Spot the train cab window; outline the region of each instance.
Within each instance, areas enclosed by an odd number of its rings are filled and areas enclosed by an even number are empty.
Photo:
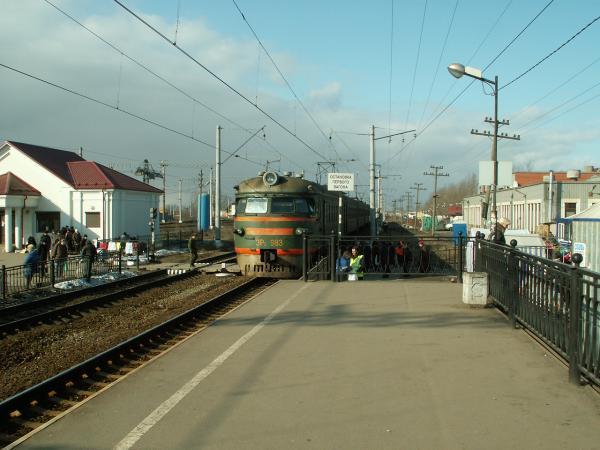
[[[248,198],[246,202],[245,209],[245,213],[250,214],[263,214],[267,212],[268,200],[267,198]]]
[[[238,199],[236,204],[235,213],[237,215],[241,213],[245,213],[246,207],[246,199]]]
[[[294,200],[287,198],[272,198],[271,205],[271,213],[294,213]]]

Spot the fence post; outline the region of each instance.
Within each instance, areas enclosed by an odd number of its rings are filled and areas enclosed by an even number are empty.
[[[121,274],[122,272],[122,256],[123,250],[120,245],[119,249],[118,266],[118,273]]]
[[[512,285],[510,301],[508,302],[509,312],[509,317],[513,328],[517,327],[516,319],[518,302],[518,267],[516,257],[515,255],[517,242],[514,238],[510,242],[511,250],[509,250],[508,263],[508,278],[512,281]]]
[[[136,252],[136,268],[139,273],[139,268],[140,260],[139,256],[140,248],[140,242],[138,242],[138,244]],[[148,261],[149,263],[149,260]]]
[[[581,384],[581,375],[579,366],[580,356],[581,314],[581,276],[579,270],[579,266],[583,259],[580,254],[575,253],[572,258],[574,265],[571,269],[570,301],[569,310],[569,346],[568,350],[569,368],[569,382],[579,385]]]
[[[49,258],[48,262],[50,274],[50,281],[51,287],[54,287],[55,281],[55,264],[54,260],[50,259]]]
[[[330,259],[331,281],[334,282],[336,281],[336,268],[335,247],[335,234],[332,234],[330,237],[329,247],[330,251],[329,250]]]
[[[458,236],[459,246],[459,260],[458,275],[458,279],[459,283],[463,283],[464,258],[464,248],[462,232],[459,232]]]
[[[302,274],[303,280],[305,283],[308,279],[307,274],[308,256],[309,258],[308,251],[308,241],[307,237],[305,233],[303,233],[302,236],[302,251],[303,255],[302,262]]]
[[[6,300],[7,294],[7,288],[6,271],[6,267],[3,263],[2,268],[1,274],[2,280],[1,280],[2,298],[4,300]]]
[[[180,228],[179,233],[179,237],[178,242],[179,248],[181,251],[182,245],[182,231]]]

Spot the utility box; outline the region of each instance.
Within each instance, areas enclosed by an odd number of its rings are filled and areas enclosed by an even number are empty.
[[[463,272],[463,303],[475,307],[485,307],[488,302],[488,274],[485,272]]]

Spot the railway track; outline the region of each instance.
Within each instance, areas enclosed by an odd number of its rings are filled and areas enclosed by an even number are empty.
[[[94,309],[123,300],[145,290],[199,275],[199,271],[188,271],[184,273],[171,275],[164,269],[102,286],[98,294],[98,288],[90,288],[74,291],[8,307],[0,310],[0,338],[16,332],[40,325],[59,321],[70,320]],[[211,264],[235,261],[235,253],[227,253],[220,255],[214,255],[198,261],[198,263]],[[108,293],[101,293],[109,289]]]
[[[113,384],[134,370],[138,369],[180,343],[201,331],[216,320],[249,300],[276,281],[263,278],[254,278],[205,302],[198,306],[121,343],[5,400],[0,403],[0,445],[10,448],[24,440],[38,429],[55,421]]]

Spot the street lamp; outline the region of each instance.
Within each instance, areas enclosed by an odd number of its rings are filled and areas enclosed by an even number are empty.
[[[497,188],[498,176],[497,146],[498,132],[498,76],[495,76],[494,80],[487,79],[482,76],[482,70],[466,66],[459,63],[453,63],[448,66],[448,70],[453,77],[459,78],[465,75],[486,83],[493,87],[494,105],[494,121],[493,119],[494,129],[491,155],[491,159],[493,163],[493,174],[492,197],[492,213],[494,220],[497,220],[496,192]]]

